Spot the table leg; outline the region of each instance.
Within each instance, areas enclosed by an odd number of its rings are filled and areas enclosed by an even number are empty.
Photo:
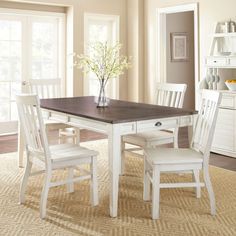
[[[193,126],[188,126],[188,140],[190,146],[191,144],[193,132]]]
[[[121,155],[121,136],[119,132],[119,125],[111,125],[108,136],[109,161],[109,165],[110,185],[110,216],[113,217],[117,217],[118,204],[118,200],[119,180],[120,169]]]
[[[80,128],[78,128],[74,127],[74,129],[76,136],[75,141],[76,139],[76,144],[80,145],[80,140],[81,136],[80,138],[81,131]]]
[[[193,134],[193,132],[195,127],[197,116],[195,115],[193,116],[192,117],[192,121],[190,125],[188,127],[188,135],[189,145],[191,145]]]
[[[19,167],[23,167],[23,163],[24,147],[24,141],[23,137],[22,128],[20,124],[18,126],[18,165]]]

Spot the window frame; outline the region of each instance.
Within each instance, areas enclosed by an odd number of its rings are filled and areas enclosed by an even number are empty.
[[[31,74],[26,72],[30,70],[24,67],[28,67],[29,66],[23,66],[29,62],[30,62],[30,55],[32,55],[31,51],[29,49],[28,53],[23,53],[25,47],[26,48],[31,42],[26,38],[29,38],[29,34],[30,35],[32,35],[31,28],[25,29],[28,27],[24,27],[27,23],[28,20],[29,22],[29,17],[36,18],[36,19],[40,17],[45,17],[45,19],[53,17],[58,19],[58,34],[59,38],[58,43],[58,57],[60,58],[58,62],[58,72],[59,76],[62,80],[63,93],[65,93],[66,89],[66,34],[66,30],[65,26],[66,22],[66,13],[49,12],[30,10],[15,9],[7,8],[0,8],[0,15],[4,15],[12,17],[13,16],[17,16],[18,18],[22,17],[22,22],[24,22],[24,24],[22,24],[22,56],[22,78],[25,78],[26,81],[31,78]],[[28,36],[28,37],[23,37],[26,35],[26,31]]]
[[[84,15],[84,54],[88,53],[87,52],[87,45],[89,41],[89,21],[101,21],[108,22],[110,21],[112,25],[112,40],[111,44],[113,45],[118,42],[120,42],[120,17],[119,15],[99,14],[85,12]],[[117,78],[118,79],[114,79],[110,82],[110,86],[111,98],[118,99],[119,99],[119,79]],[[84,74],[84,87],[83,85],[84,91],[84,95],[89,95],[89,79],[88,79],[86,74]]]
[[[64,97],[66,89],[66,32],[65,26],[66,22],[66,13],[49,12],[29,10],[14,9],[8,8],[0,8],[0,19],[5,20],[14,20],[20,21],[22,25],[21,40],[21,92],[28,92],[26,90],[27,86],[23,86],[32,76],[32,69],[27,68],[32,68],[30,64],[32,56],[32,47],[28,47],[32,42],[32,27],[27,27],[34,22],[34,19],[38,19],[53,20],[58,20],[58,27],[57,31],[58,37],[57,47],[58,51],[57,62],[57,77],[61,78],[62,84],[61,84],[63,89],[62,94]],[[4,121],[0,122],[0,135],[4,134],[15,133],[17,132],[18,122],[17,120],[11,120],[10,116],[10,121]],[[10,97],[6,102],[11,104],[15,100]]]

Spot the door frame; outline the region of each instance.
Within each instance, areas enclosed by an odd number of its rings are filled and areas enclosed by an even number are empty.
[[[196,91],[199,81],[199,30],[198,7],[198,3],[194,3],[190,4],[186,4],[173,6],[170,7],[160,8],[157,9],[157,53],[156,51],[157,59],[157,69],[156,73],[157,77],[157,82],[161,82],[162,83],[166,82],[167,74],[167,65],[166,61],[167,55],[166,50],[167,52],[166,37],[166,18],[167,14],[186,12],[193,11],[194,17],[194,69],[195,91],[195,108],[198,107],[197,93]]]

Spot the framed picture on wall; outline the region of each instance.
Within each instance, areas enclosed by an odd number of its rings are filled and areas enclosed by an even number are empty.
[[[188,33],[183,32],[180,32],[176,33],[171,33],[170,36],[170,41],[171,61],[174,62],[181,62],[188,61],[189,57],[189,44]]]

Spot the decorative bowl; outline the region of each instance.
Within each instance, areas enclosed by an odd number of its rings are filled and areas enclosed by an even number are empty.
[[[233,82],[228,82],[226,81],[225,83],[228,89],[232,91],[236,91],[236,80],[230,80]]]

